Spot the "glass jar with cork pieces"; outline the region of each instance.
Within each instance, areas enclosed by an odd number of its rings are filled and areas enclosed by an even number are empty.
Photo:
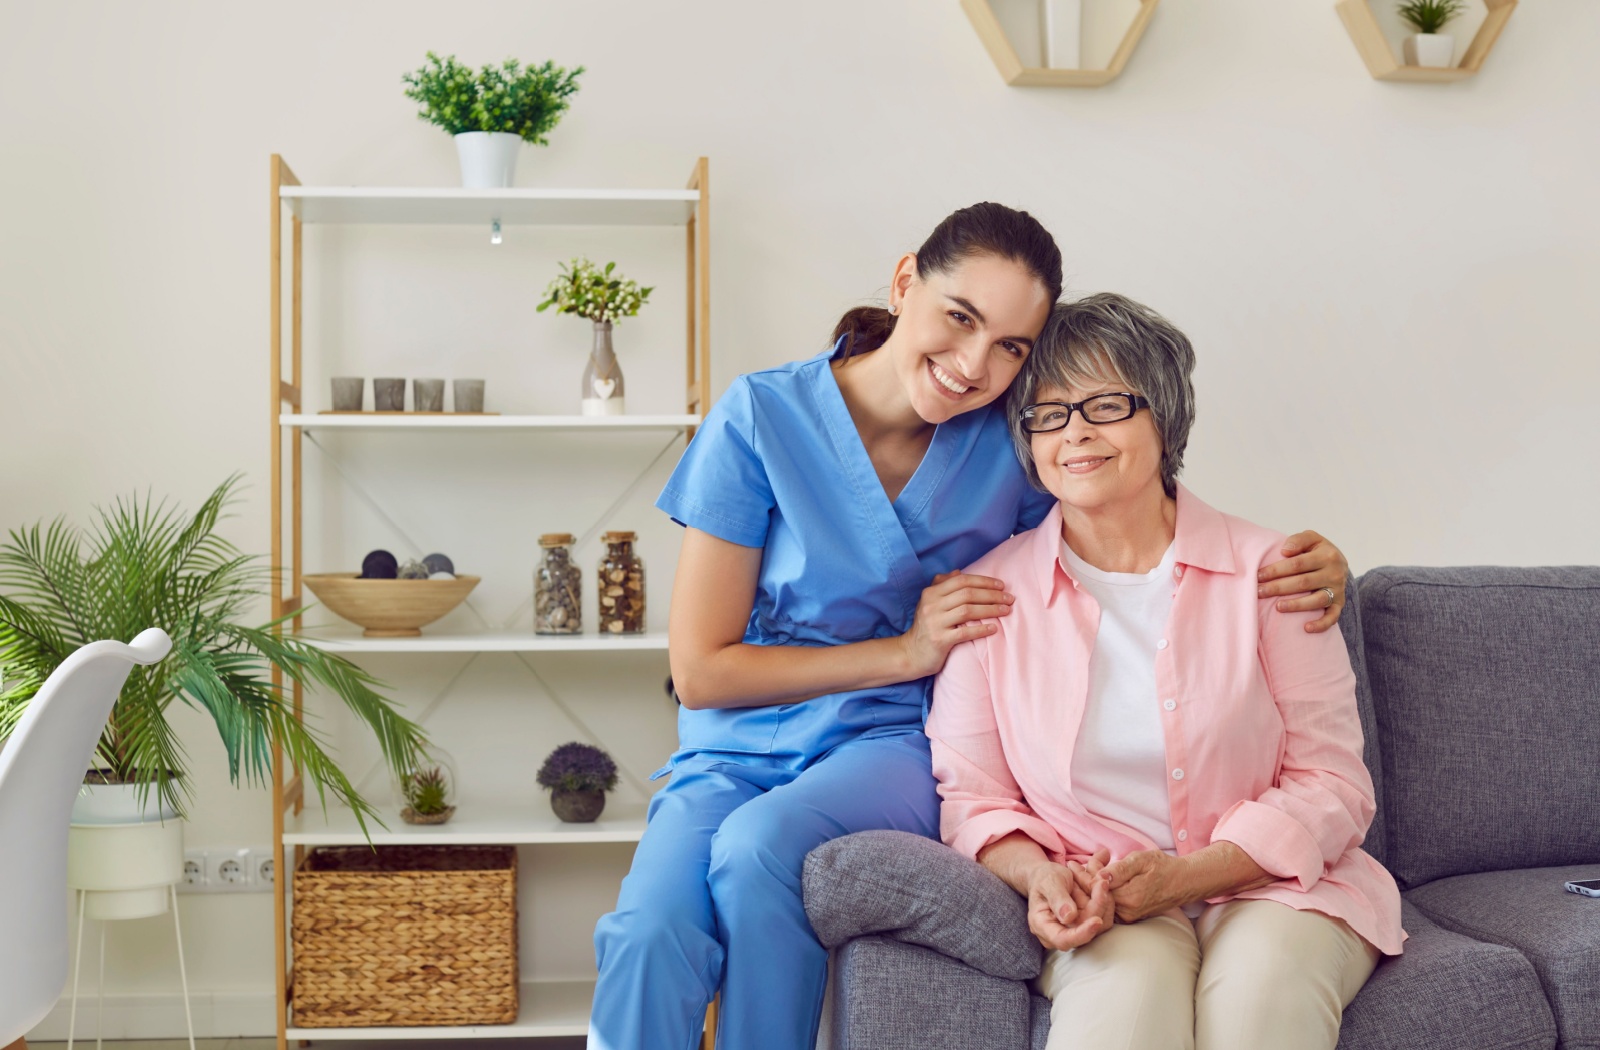
[[[599,601],[599,629],[602,634],[637,634],[645,631],[645,593],[643,564],[634,549],[636,534],[632,532],[606,532],[603,537],[606,552],[600,563],[598,587]]]
[[[535,634],[576,634],[582,632],[581,585],[581,570],[572,560],[571,549],[575,541],[570,533],[549,533],[540,536],[541,558],[535,573]]]

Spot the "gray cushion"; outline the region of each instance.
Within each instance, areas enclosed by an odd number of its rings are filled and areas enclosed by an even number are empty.
[[[904,942],[932,948],[994,977],[1024,980],[1038,976],[1044,949],[1028,929],[1025,902],[1000,879],[971,860],[940,843],[901,831],[866,831],[834,839],[814,849],[805,860],[803,883],[804,904],[810,921],[822,944],[830,949],[860,935],[883,934]]]
[[[1033,993],[1030,997],[1030,1050],[1047,1050],[1048,1037],[1051,1021],[1050,1013],[1052,1004],[1048,998]]]
[[[1029,989],[1025,982],[990,976],[933,950],[884,937],[870,936],[855,939],[839,952],[834,967],[833,1047],[840,1050],[1024,1050],[1030,1047]]]
[[[1528,958],[1541,980],[1553,1010],[1564,1050],[1595,1050],[1600,1047],[1600,900],[1568,893],[1563,889],[1565,881],[1600,878],[1600,864],[1582,865],[1453,876],[1407,892],[1408,901],[1441,926],[1476,939],[1514,948]]]
[[[1435,925],[1406,902],[1402,902],[1402,924],[1410,935],[1400,956],[1383,958],[1371,978],[1344,1012],[1338,1048],[1342,1050],[1545,1050],[1556,1045],[1556,1026],[1531,964],[1516,951],[1461,936]]]
[[[1600,568],[1380,568],[1360,580],[1360,617],[1379,730],[1387,865],[1405,888],[1464,873],[1600,861],[1600,830],[1587,777],[1600,750],[1600,718],[1594,717],[1600,682]]]
[[[1347,601],[1339,622],[1357,684],[1357,706],[1364,740],[1363,759],[1372,778],[1379,805],[1362,844],[1363,849],[1381,863],[1386,863],[1386,844],[1382,805],[1383,791],[1382,766],[1374,705],[1364,651],[1359,588],[1356,579],[1347,577],[1346,585]]]

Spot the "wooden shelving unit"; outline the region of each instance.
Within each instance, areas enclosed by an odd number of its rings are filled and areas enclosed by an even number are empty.
[[[270,529],[272,565],[286,567],[288,580],[275,573],[271,585],[272,618],[290,616],[293,633],[338,653],[546,653],[613,651],[666,653],[664,631],[625,638],[598,635],[544,636],[508,631],[426,633],[419,638],[369,639],[349,628],[306,628],[302,621],[303,437],[316,430],[522,430],[530,432],[677,431],[690,435],[710,406],[709,167],[705,157],[697,161],[686,189],[479,189],[304,186],[279,155],[270,160]],[[507,226],[684,226],[686,267],[685,404],[684,414],[596,417],[553,415],[320,414],[307,406],[302,373],[302,229],[305,223],[487,225],[497,222]],[[308,806],[304,783],[279,750],[274,750],[272,787],[275,870],[281,873],[274,898],[277,1047],[287,1050],[288,1041],[519,1038],[584,1035],[593,991],[593,981],[528,982],[522,986],[521,1015],[515,1024],[458,1028],[296,1028],[292,1022],[293,978],[287,927],[291,874],[309,846],[365,843],[353,814],[341,807]],[[636,843],[644,831],[644,806],[614,806],[592,825],[563,825],[544,807],[475,799],[445,826],[372,828],[374,844],[503,844]],[[304,717],[304,699],[299,685],[290,687],[295,717]],[[273,671],[273,684],[283,689],[282,673]]]
[[[1067,87],[1090,88],[1102,86],[1117,78],[1122,72],[1149,24],[1160,0],[1140,0],[1140,7],[1106,69],[1072,69],[1025,67],[987,0],[961,0],[962,7],[1006,83],[1018,87]]]
[[[1404,65],[1399,61],[1380,27],[1368,0],[1341,0],[1336,5],[1337,12],[1372,77],[1380,80],[1419,83],[1451,83],[1476,75],[1494,46],[1517,5],[1518,0],[1483,0],[1489,12],[1456,66],[1439,68]]]

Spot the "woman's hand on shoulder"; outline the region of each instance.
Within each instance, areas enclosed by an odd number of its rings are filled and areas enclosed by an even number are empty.
[[[1324,610],[1323,615],[1304,626],[1308,633],[1321,633],[1337,624],[1346,600],[1345,584],[1349,568],[1348,563],[1341,551],[1315,531],[1304,531],[1287,538],[1282,549],[1284,559],[1265,566],[1258,573],[1258,597],[1280,597],[1275,607],[1281,612],[1294,612]]]
[[[900,637],[911,678],[919,678],[936,673],[942,668],[950,650],[960,643],[993,634],[999,627],[981,621],[1007,615],[1015,598],[1006,592],[1003,581],[965,573],[953,572],[938,575],[922,593],[911,629]]]
[[[1087,892],[1080,878],[1081,866],[1070,863],[1066,866],[1045,861],[1035,867],[1028,881],[1028,914],[1030,930],[1047,949],[1065,951],[1080,947],[1111,926],[1114,921],[1113,901],[1109,889],[1102,880]]]

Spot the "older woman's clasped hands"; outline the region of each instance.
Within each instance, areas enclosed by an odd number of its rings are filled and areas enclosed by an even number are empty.
[[[1348,656],[1338,632],[1322,633],[1340,604],[1331,584],[1317,602],[1277,601],[1282,587],[1259,583],[1283,552],[1284,537],[1211,509],[1177,483],[1194,411],[1193,351],[1183,334],[1154,312],[1120,296],[1100,295],[1057,307],[1010,391],[1013,440],[1032,481],[1059,501],[1039,528],[1012,538],[966,570],[973,577],[1005,582],[1005,602],[988,601],[995,617],[953,645],[935,686],[927,728],[941,799],[941,835],[1026,897],[1031,931],[1049,951],[1036,988],[1052,1000],[1049,1047],[1110,1046],[1159,1050],[1333,1050],[1342,1012],[1383,954],[1399,954],[1403,940],[1395,881],[1359,847],[1374,813]]]

